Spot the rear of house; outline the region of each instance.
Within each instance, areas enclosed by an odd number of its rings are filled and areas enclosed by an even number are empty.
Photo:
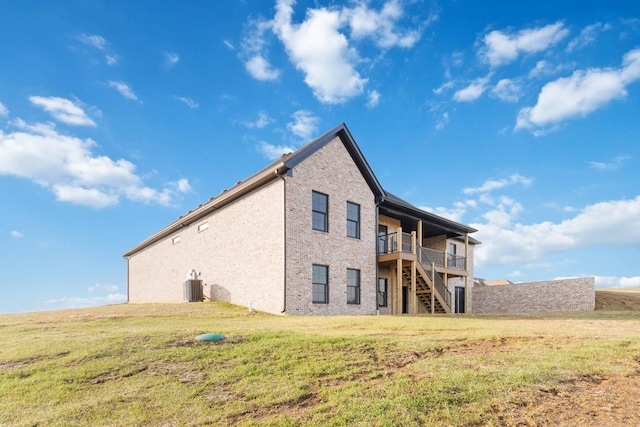
[[[469,311],[471,300],[468,277],[473,277],[472,246],[478,243],[467,235],[476,230],[423,211],[384,191],[344,123],[291,154],[286,155],[257,173],[189,212],[123,255],[128,259],[128,300],[132,303],[185,301],[184,285],[188,271],[202,288],[205,298],[229,302],[273,313],[300,315],[461,312]]]

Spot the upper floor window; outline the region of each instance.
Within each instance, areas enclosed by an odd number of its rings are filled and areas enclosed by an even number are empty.
[[[312,229],[321,231],[328,232],[328,195],[314,191],[312,193]]]
[[[198,226],[198,232],[201,232],[207,230],[209,226],[207,221]]]
[[[360,205],[351,202],[347,202],[347,236],[354,238],[360,238]]]
[[[324,265],[318,265],[314,264],[312,268],[312,302],[316,304],[324,304],[328,303],[328,266]]]
[[[347,304],[360,304],[360,270],[354,269],[347,269]]]

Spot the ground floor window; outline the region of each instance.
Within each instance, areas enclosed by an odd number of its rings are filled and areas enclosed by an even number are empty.
[[[378,300],[378,306],[381,307],[387,307],[387,279],[385,278],[379,278],[378,281],[378,290],[377,294]]]
[[[360,270],[354,269],[347,269],[347,304],[360,304]]]
[[[328,266],[324,265],[318,265],[314,264],[312,270],[312,302],[319,304],[328,304]]]

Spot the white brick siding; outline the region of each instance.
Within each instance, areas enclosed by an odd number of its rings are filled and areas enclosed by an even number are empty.
[[[284,182],[279,178],[249,194],[131,256],[129,260],[129,301],[133,303],[154,302],[183,302],[183,283],[190,268],[202,273],[200,278],[204,283],[204,292],[215,299],[246,306],[251,303],[253,308],[273,313],[281,313],[284,307]],[[205,230],[198,232],[198,226],[207,222],[209,227]],[[172,239],[180,235],[179,243],[173,244]]]

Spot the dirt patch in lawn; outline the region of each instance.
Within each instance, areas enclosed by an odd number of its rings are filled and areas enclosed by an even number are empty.
[[[592,375],[565,381],[553,388],[541,388],[535,391],[526,390],[504,405],[496,404],[491,407],[499,418],[502,426],[621,426],[640,425],[640,408],[637,404],[640,393],[640,376],[604,376]]]

